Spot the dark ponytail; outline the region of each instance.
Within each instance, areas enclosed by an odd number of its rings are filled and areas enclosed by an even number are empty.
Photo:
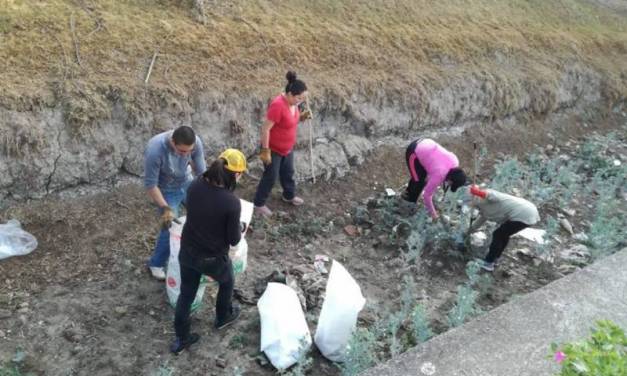
[[[208,184],[215,187],[223,187],[230,191],[234,190],[236,186],[236,180],[235,173],[228,170],[225,166],[225,159],[218,158],[213,162],[207,170],[203,173],[203,177]]]
[[[285,88],[285,94],[291,93],[293,95],[297,95],[301,94],[307,90],[306,84],[302,81],[297,79],[296,73],[292,71],[287,71],[286,78],[288,82]]]

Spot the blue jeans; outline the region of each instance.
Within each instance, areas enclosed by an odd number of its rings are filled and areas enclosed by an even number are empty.
[[[169,230],[163,228],[158,235],[155,248],[148,264],[151,267],[164,267],[167,263],[170,253],[170,241]],[[188,184],[183,187],[175,190],[162,190],[161,192],[169,207],[173,210],[175,217],[179,217],[179,209],[182,202],[184,202],[187,190]],[[160,216],[162,214],[163,210],[159,209],[158,211]]]
[[[283,197],[287,200],[292,200],[295,196],[295,182],[293,178],[294,172],[294,160],[293,151],[286,156],[282,156],[272,151],[272,163],[266,166],[262,177],[257,188],[254,200],[254,205],[258,207],[264,206],[266,201],[270,194],[274,184],[278,177],[280,178],[280,182],[283,189]]]

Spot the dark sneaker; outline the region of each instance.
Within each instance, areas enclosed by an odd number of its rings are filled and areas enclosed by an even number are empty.
[[[178,354],[182,351],[198,341],[200,337],[200,335],[196,333],[192,333],[188,338],[187,340],[181,340],[183,339],[177,337],[175,341],[171,344],[170,349],[171,353]]]
[[[219,330],[220,330],[228,326],[234,322],[240,316],[241,310],[239,306],[233,306],[231,312],[230,316],[229,316],[225,319],[221,321],[216,321],[215,324],[215,328]]]

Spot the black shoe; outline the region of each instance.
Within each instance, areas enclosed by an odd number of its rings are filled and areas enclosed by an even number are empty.
[[[220,330],[228,326],[232,323],[240,316],[241,310],[239,306],[233,306],[231,310],[231,314],[225,319],[221,321],[216,320],[215,324],[215,328],[219,330]]]
[[[181,340],[183,339],[177,337],[170,347],[170,351],[175,354],[179,354],[182,351],[198,341],[200,337],[200,335],[196,333],[192,333],[188,338],[187,340]]]

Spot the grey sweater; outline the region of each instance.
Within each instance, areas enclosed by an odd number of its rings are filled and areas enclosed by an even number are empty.
[[[516,221],[531,225],[537,223],[540,219],[537,207],[532,203],[524,199],[489,189],[487,189],[487,196],[485,199],[475,198],[475,206],[479,211],[479,218],[473,224],[471,228],[472,231],[476,230],[488,220],[495,222],[500,225],[507,221]]]

